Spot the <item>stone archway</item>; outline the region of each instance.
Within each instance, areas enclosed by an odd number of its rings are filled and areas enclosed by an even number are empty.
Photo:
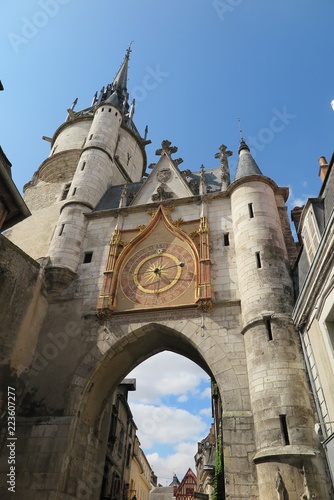
[[[74,415],[68,440],[69,444],[58,490],[60,495],[69,494],[69,498],[75,498],[79,500],[99,498],[99,490],[102,476],[106,442],[106,424],[109,418],[108,400],[119,383],[134,368],[149,357],[166,350],[182,355],[196,363],[217,383],[225,410],[226,437],[224,434],[227,479],[233,453],[232,444],[245,444],[245,434],[249,442],[245,448],[244,465],[238,472],[244,474],[246,470],[250,478],[253,473],[253,467],[248,460],[247,453],[254,442],[252,428],[252,419],[244,396],[248,389],[247,383],[240,375],[240,365],[236,370],[225,348],[219,341],[219,334],[215,335],[203,333],[203,320],[200,316],[173,321],[169,320],[159,323],[125,324],[121,325],[111,321],[99,327],[97,344],[85,357],[76,370],[69,391],[70,395],[68,413]],[[234,464],[231,470],[233,474],[238,474]],[[84,385],[82,374],[87,372]]]

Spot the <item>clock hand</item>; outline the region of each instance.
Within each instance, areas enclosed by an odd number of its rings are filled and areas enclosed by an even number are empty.
[[[166,284],[170,284],[171,282],[171,280],[167,277],[163,275],[160,275],[160,281],[162,281]]]
[[[179,263],[174,265],[162,268],[163,272],[164,271],[171,268],[175,267],[179,267],[183,268],[185,265],[185,263],[183,262],[179,262]],[[154,272],[156,271],[155,269]]]

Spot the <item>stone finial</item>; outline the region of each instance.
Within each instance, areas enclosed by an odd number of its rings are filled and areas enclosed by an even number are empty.
[[[175,146],[171,146],[171,142],[168,140],[163,140],[161,145],[163,146],[160,149],[156,150],[156,155],[161,156],[164,154],[170,157],[171,155],[172,154],[178,151],[178,148]]]
[[[202,195],[206,194],[207,192],[207,188],[205,176],[205,168],[203,164],[201,164],[200,169],[200,175],[199,190],[199,194]]]
[[[128,187],[127,183],[125,183],[120,196],[119,204],[119,208],[122,208],[126,206],[126,201],[127,197]]]
[[[223,143],[219,148],[219,152],[215,154],[215,158],[219,158],[220,160],[221,176],[221,191],[225,191],[229,185],[230,183],[230,174],[228,162],[228,157],[232,155],[232,151],[227,150],[227,148]]]
[[[319,164],[319,176],[321,180],[321,182],[324,182],[329,166],[325,156],[320,156],[318,160]]]

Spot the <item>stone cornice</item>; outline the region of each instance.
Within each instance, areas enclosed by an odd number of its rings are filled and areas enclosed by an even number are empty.
[[[231,195],[238,186],[245,184],[249,184],[253,182],[260,182],[269,185],[273,190],[275,194],[281,194],[286,202],[289,195],[289,187],[279,187],[271,178],[261,175],[252,175],[250,176],[243,177],[231,183],[227,189],[227,192]]]
[[[332,269],[334,258],[334,254],[332,251],[334,244],[334,211],[333,211],[322,238],[315,257],[310,268],[303,286],[297,299],[295,307],[292,314],[292,317],[297,326],[301,326],[305,324],[313,309],[316,302],[321,294],[321,290],[324,286],[325,279],[330,269]]]

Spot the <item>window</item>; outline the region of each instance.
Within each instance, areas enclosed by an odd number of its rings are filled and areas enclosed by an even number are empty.
[[[62,224],[59,231],[59,235],[60,237],[63,233],[63,229],[64,231],[65,224]]]
[[[193,496],[194,492],[194,488],[192,488],[186,487],[186,496]]]
[[[92,260],[93,252],[85,252],[84,257],[83,263],[90,263]]]
[[[327,317],[325,321],[325,326],[326,326],[330,342],[330,344],[333,350],[333,354],[334,352],[334,306],[333,306]]]
[[[76,193],[77,188],[75,187],[72,192],[72,196],[74,196]]]
[[[284,445],[289,445],[290,443],[289,437],[287,424],[286,415],[279,415],[280,421],[281,429],[283,440]]]
[[[121,456],[122,456],[124,444],[124,438],[125,432],[123,427],[122,427],[119,434],[118,452],[118,455]]]
[[[128,444],[127,457],[126,461],[126,465],[128,468],[130,464],[131,452],[131,444]]]
[[[249,218],[254,218],[254,215],[253,204],[251,203],[248,204]]]
[[[225,233],[224,236],[224,246],[229,246],[229,233]]]
[[[271,322],[271,318],[269,317],[264,317],[264,321],[266,328],[268,341],[269,341],[273,340],[272,331]]]
[[[61,198],[61,201],[66,199],[68,195],[70,188],[71,184],[69,183],[67,184],[66,184],[63,190]]]
[[[256,261],[257,267],[258,269],[262,268],[262,265],[260,252],[255,252]]]
[[[119,497],[120,487],[121,483],[120,478],[118,474],[114,473],[113,477],[112,486],[112,494],[111,498],[117,498]]]
[[[318,247],[320,242],[320,235],[318,227],[312,207],[310,207],[304,221],[303,227],[301,233],[309,263],[311,265],[316,253]]]
[[[81,168],[81,171],[83,171],[85,167],[86,163],[85,161],[84,161]]]
[[[93,134],[91,134],[89,138],[90,141],[93,137]]]
[[[118,413],[117,408],[114,404],[112,408],[112,413],[110,426],[109,433],[108,441],[110,446],[112,450],[116,439],[116,428],[117,430]]]

